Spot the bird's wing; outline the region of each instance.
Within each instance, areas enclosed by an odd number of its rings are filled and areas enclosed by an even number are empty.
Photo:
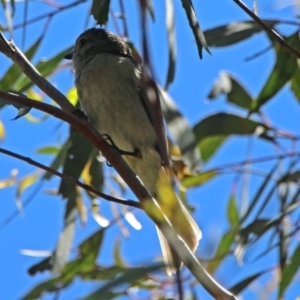
[[[166,132],[164,124],[163,116],[161,108],[159,94],[157,86],[155,82],[146,71],[143,71],[147,74],[142,74],[140,89],[139,94],[140,92],[140,98],[147,115],[155,131],[158,145],[157,146],[162,161],[162,165],[166,167],[170,166],[168,151],[168,148]]]

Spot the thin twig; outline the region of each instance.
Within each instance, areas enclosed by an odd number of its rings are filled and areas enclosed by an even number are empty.
[[[25,22],[15,25],[14,24],[14,29],[18,29],[23,27],[27,25],[29,25],[42,20],[46,18],[52,17],[61,12],[68,9],[78,5],[82,3],[87,2],[87,0],[79,0],[66,5],[61,7],[51,12],[49,12],[33,18]],[[2,27],[2,32],[7,31],[10,29],[7,27],[3,28]]]
[[[30,158],[2,148],[0,148],[0,152],[2,153],[18,159],[26,162],[57,176],[64,180],[65,180],[90,192],[108,201],[133,207],[137,208],[141,208],[139,203],[135,201],[118,198],[110,196],[95,189],[91,186],[83,183],[65,174],[59,172],[34,160]]]
[[[258,25],[259,25],[271,36],[277,41],[291,53],[297,57],[298,58],[300,58],[300,52],[297,50],[283,39],[279,33],[272,28],[271,28],[261,19],[242,2],[243,1],[237,0],[233,0],[236,4],[244,10],[252,19],[256,21]]]

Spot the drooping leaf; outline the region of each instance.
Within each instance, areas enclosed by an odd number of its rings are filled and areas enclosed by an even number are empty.
[[[69,53],[73,48],[73,46],[62,51],[51,58],[47,60],[42,60],[35,66],[42,76],[47,77],[52,74],[52,73],[62,60],[64,59],[65,55]],[[27,77],[22,77],[16,84],[16,89],[21,92],[27,91],[27,90],[33,86],[33,82]]]
[[[236,295],[240,293],[246,288],[254,281],[258,278],[263,274],[266,272],[259,272],[244,279],[230,288],[229,289],[232,293]]]
[[[0,81],[0,89],[3,90],[10,90],[14,88],[15,84],[19,79],[22,75],[23,73],[17,65],[13,64],[6,72],[3,76]],[[44,34],[38,38],[28,50],[24,53],[28,60],[31,60],[33,56],[36,52],[41,44],[42,40],[45,35]],[[0,106],[1,108],[1,103]]]
[[[300,101],[300,71],[299,66],[298,66],[292,78],[291,83],[291,90],[293,91],[294,95],[298,101],[299,103]]]
[[[92,3],[91,12],[91,16],[92,14],[95,20],[96,20],[97,24],[103,25],[107,23],[108,19],[110,3],[110,0],[93,0]]]
[[[116,265],[123,268],[126,267],[125,262],[124,264],[124,259],[122,258],[121,251],[121,239],[117,239],[114,246],[114,260]]]
[[[279,92],[286,83],[291,80],[298,68],[297,65],[297,58],[293,55],[284,47],[277,43],[275,43],[274,47],[276,51],[276,62],[270,75],[261,91],[256,99],[253,104],[252,111],[258,111],[262,105],[263,105]],[[293,46],[295,48],[299,50],[300,48],[300,41],[298,31],[292,35],[286,38],[286,42]]]
[[[63,164],[64,164],[68,151],[72,144],[71,140],[69,139],[61,148],[53,161],[50,166],[51,169],[58,170],[59,167]],[[53,175],[52,173],[48,172],[46,172],[43,177],[42,179],[45,180],[49,180]]]
[[[268,129],[265,125],[256,121],[242,117],[237,115],[224,113],[223,112],[208,116],[195,125],[193,129],[196,138],[197,144],[206,137],[217,136],[221,136],[225,137],[232,134],[245,135],[260,133],[260,137],[266,138],[265,134]]]
[[[168,49],[168,69],[166,81],[164,88],[166,90],[168,89],[169,85],[173,82],[175,74],[176,60],[176,46],[175,27],[175,23],[174,10],[173,1],[171,0],[165,0],[166,6],[166,27],[167,31]]]
[[[145,267],[134,268],[130,268],[124,269],[124,271],[118,276],[114,279],[110,281],[92,294],[82,299],[85,299],[83,300],[102,299],[110,299],[106,297],[111,294],[111,293],[120,286],[128,285],[132,287],[133,286],[139,281],[145,279],[148,273],[154,272],[159,270],[163,268],[165,266],[164,265],[160,263],[161,264],[155,264]],[[126,288],[123,289],[126,290]]]
[[[24,296],[20,299],[25,300],[40,299],[43,294],[48,292],[54,292],[62,288],[66,287],[66,285],[61,285],[59,281],[59,278],[55,277],[56,278],[51,278],[51,279],[44,282],[38,285],[29,292]]]
[[[246,109],[250,109],[252,105],[252,99],[248,92],[245,89],[234,77],[226,72],[222,71],[219,76],[219,77],[215,82],[211,91],[208,96],[209,99],[213,99],[221,95],[221,94],[225,94],[228,102],[236,105],[242,108]]]
[[[63,198],[67,198],[66,209],[64,221],[64,227],[61,233],[55,250],[52,259],[52,272],[59,274],[66,264],[72,244],[75,231],[75,225],[77,210],[77,205],[78,191],[74,185],[67,181],[61,180],[59,191]],[[67,156],[64,162],[63,169],[63,174],[78,179],[94,148],[92,146],[84,137],[73,131],[71,131],[69,141],[71,144],[67,151]]]
[[[220,172],[212,170],[214,171],[209,171],[203,172],[193,176],[186,177],[181,183],[185,188],[197,187],[205,183],[213,178],[219,174],[219,173]]]
[[[17,189],[16,193],[16,197],[17,199],[21,197],[21,195],[25,190],[36,182],[39,177],[37,174],[32,174],[28,176],[27,176],[22,180]]]
[[[266,188],[270,182],[270,180],[272,177],[277,168],[277,165],[275,165],[270,171],[265,178],[259,187],[254,195],[253,199],[250,202],[250,204],[245,213],[241,218],[241,225],[253,211],[256,207],[257,204],[261,198],[262,195]],[[275,184],[271,190],[270,190],[268,194],[265,198],[264,202],[267,203],[276,189],[276,185]],[[264,203],[262,203],[262,205],[259,211],[261,212],[264,206]],[[258,213],[256,217],[257,219],[259,215],[259,212]]]
[[[285,291],[290,284],[292,280],[296,274],[299,269],[300,265],[300,243],[299,243],[291,257],[290,262],[286,266],[283,272],[279,286],[279,297],[282,297]]]
[[[228,24],[220,26],[204,31],[204,35],[205,35],[208,46],[213,47],[220,47],[229,46],[234,44],[245,40],[249,38],[255,34],[263,31],[263,28],[254,21],[242,21],[238,22],[235,22]],[[278,20],[263,20],[268,26],[272,27],[281,22]]]
[[[60,151],[60,149],[58,147],[54,146],[45,146],[47,147],[43,147],[36,150],[36,153],[39,154],[54,155],[58,155]]]
[[[226,140],[228,138],[225,136],[210,136],[212,137],[207,137],[203,139],[202,138],[198,144],[198,147],[200,150],[202,162],[206,162],[213,157],[213,156],[216,152]]]
[[[87,272],[90,270],[94,269],[98,255],[101,250],[101,248],[103,241],[105,230],[105,229],[101,228],[103,229],[98,230],[82,243],[79,247],[80,256],[79,259],[82,260],[81,268],[81,272]]]
[[[194,35],[198,49],[198,51],[200,59],[202,59],[202,48],[204,48],[209,54],[210,52],[206,42],[205,37],[201,29],[194,10],[193,5],[191,0],[181,0],[181,2],[187,16],[188,21]]]
[[[71,145],[67,151],[67,156],[63,168],[63,173],[69,176],[71,176],[75,179],[79,178],[94,149],[91,143],[90,143],[82,136],[76,132],[72,131],[68,141]],[[70,194],[75,193],[75,189],[74,185],[69,182],[62,180],[59,188],[59,192],[63,198],[69,198]]]
[[[223,260],[230,250],[235,238],[235,232],[231,230],[231,231],[226,232],[220,240],[214,255],[206,267],[206,270],[210,273],[214,273],[223,261]]]
[[[227,216],[231,226],[233,229],[237,229],[237,228],[239,224],[239,217],[236,200],[234,196],[235,195],[231,195],[231,196],[228,202],[227,211]]]

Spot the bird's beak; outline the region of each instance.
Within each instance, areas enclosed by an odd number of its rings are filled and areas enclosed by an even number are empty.
[[[66,59],[72,60],[74,51],[73,49],[72,51],[68,53],[63,57]]]

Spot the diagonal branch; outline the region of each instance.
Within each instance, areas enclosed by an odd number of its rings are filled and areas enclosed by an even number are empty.
[[[253,20],[257,22],[257,24],[261,26],[267,33],[277,41],[291,53],[297,57],[299,60],[300,56],[300,52],[284,40],[280,34],[272,28],[271,28],[262,20],[252,11],[240,0],[232,0],[250,16]]]
[[[91,186],[83,183],[65,174],[59,172],[34,160],[28,157],[23,156],[14,152],[1,148],[0,149],[0,153],[2,153],[18,159],[26,162],[37,167],[55,175],[59,177],[64,180],[65,180],[90,192],[108,201],[116,203],[133,207],[137,208],[141,208],[139,203],[135,201],[131,200],[129,200],[113,197],[97,190]]]

